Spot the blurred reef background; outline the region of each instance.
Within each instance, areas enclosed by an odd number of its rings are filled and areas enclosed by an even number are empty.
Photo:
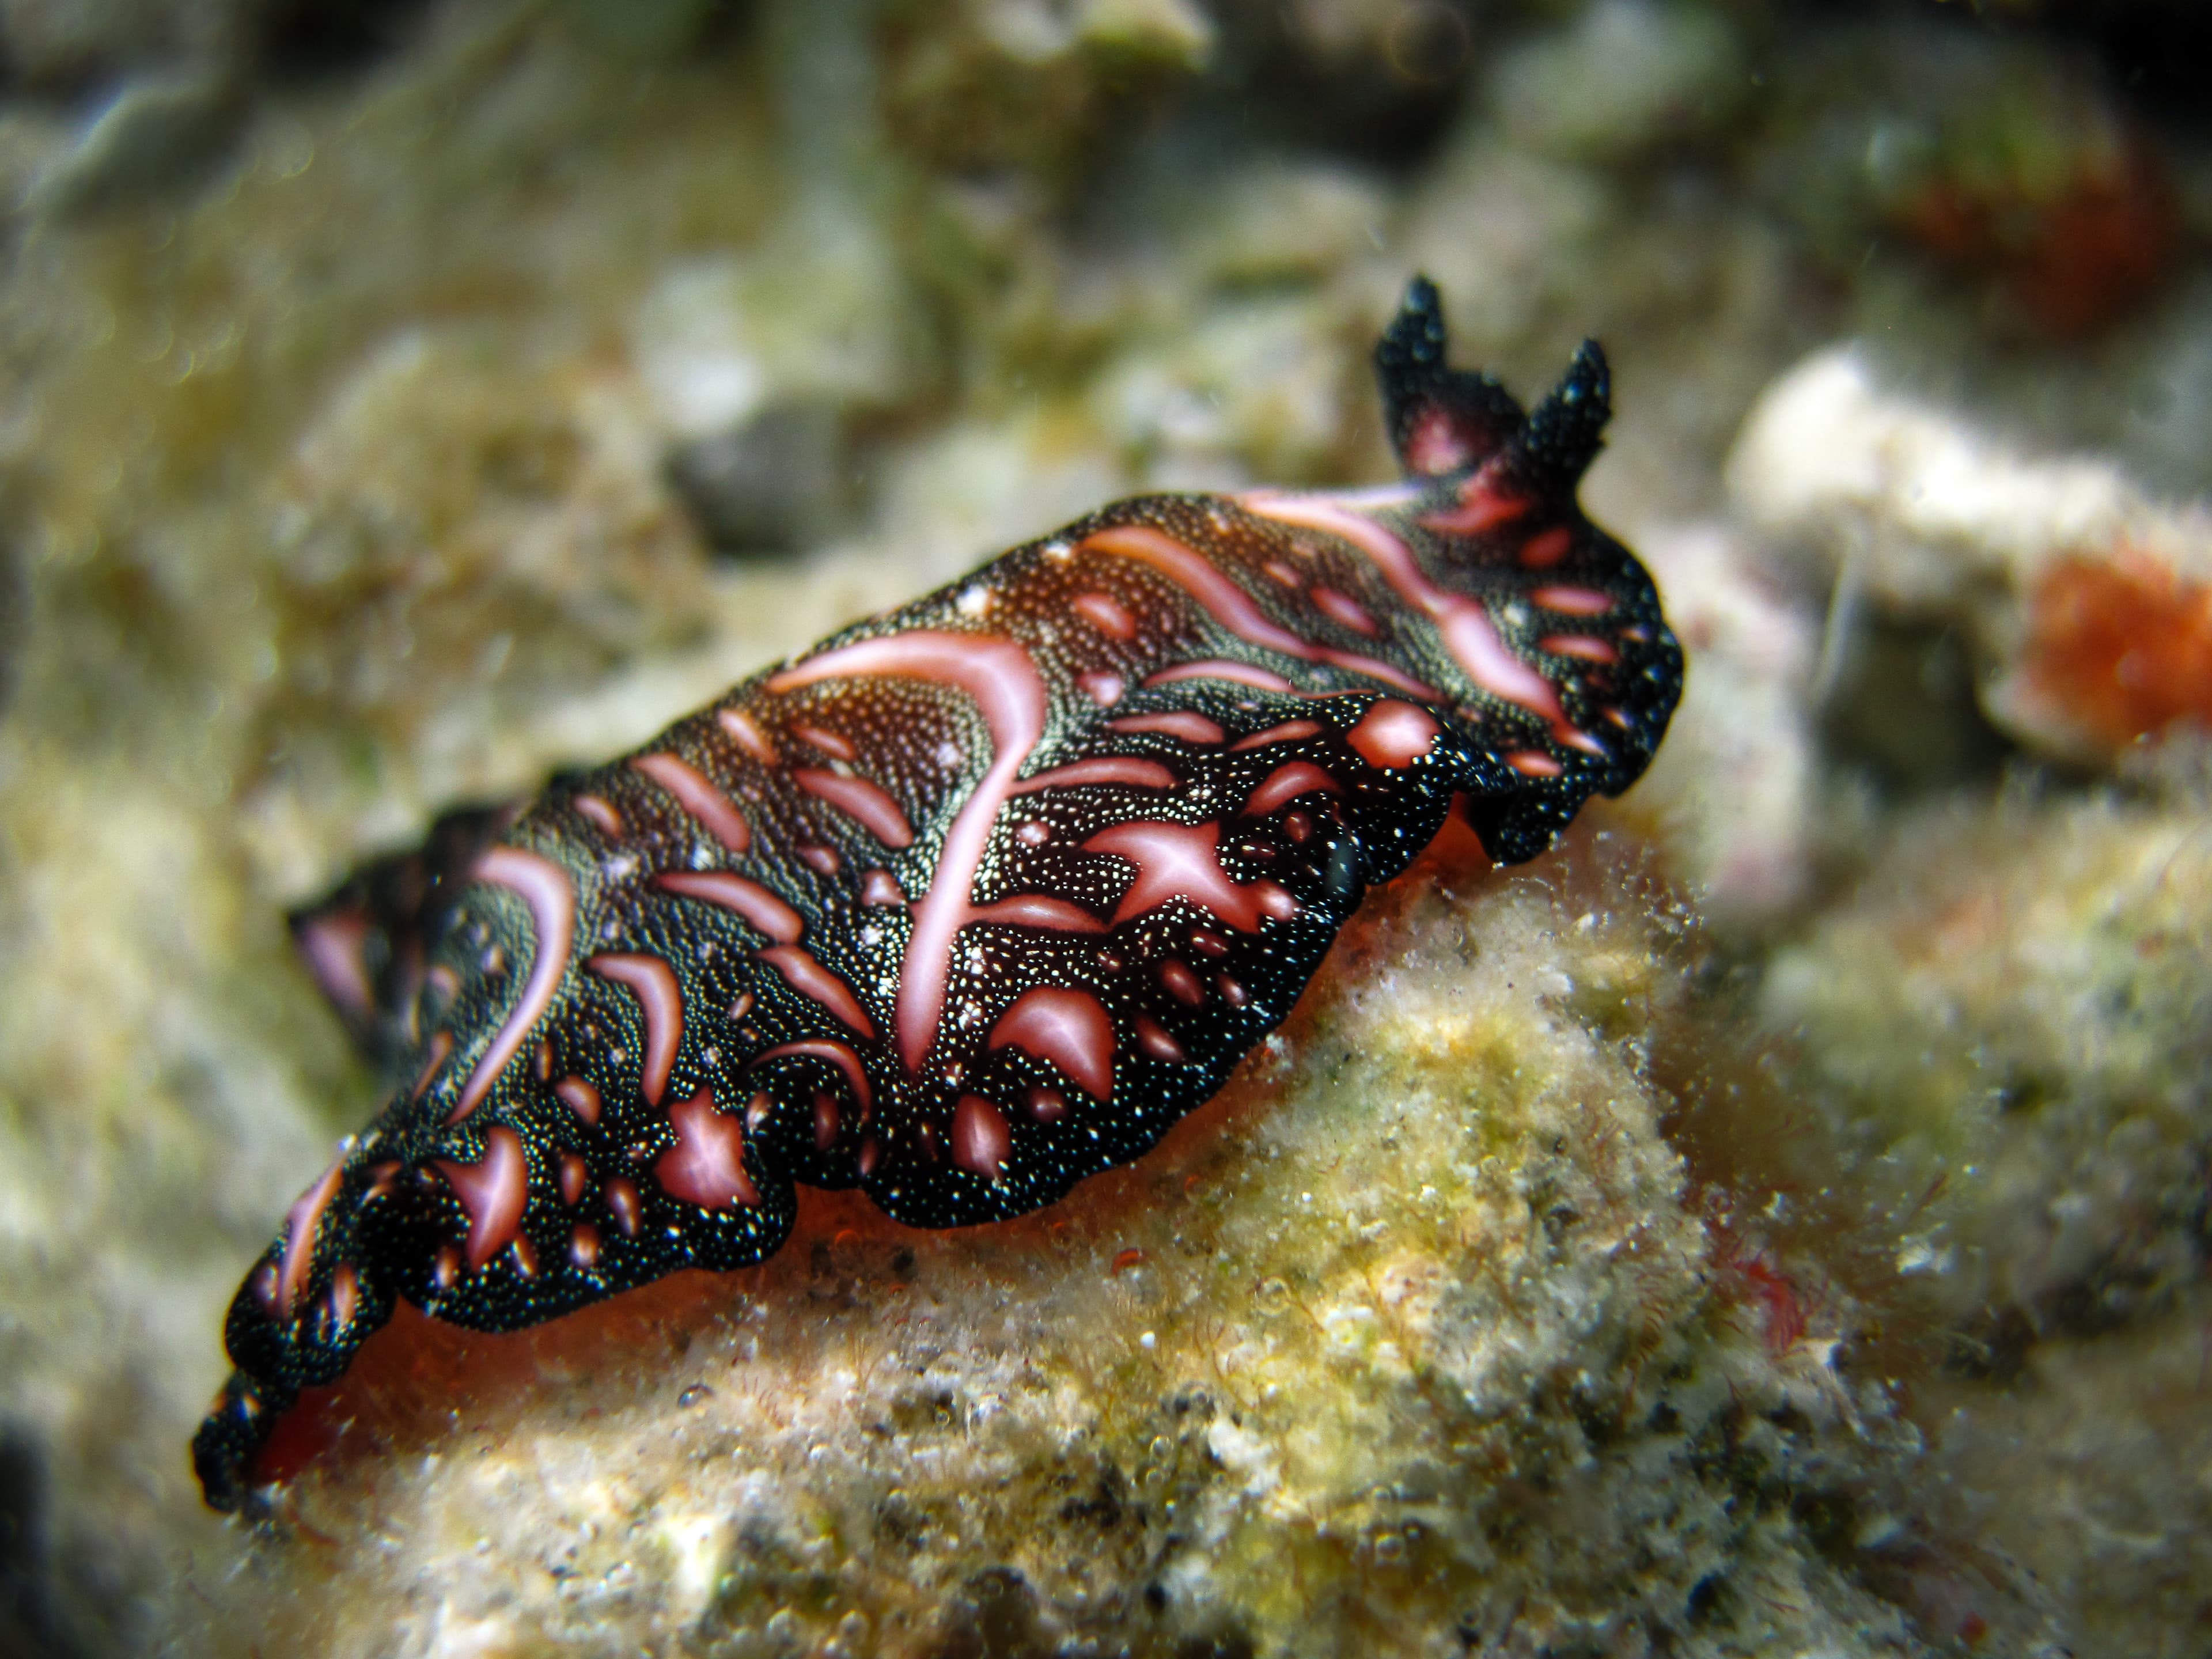
[[[2190,0],[1841,4],[1664,0],[0,0],[0,1656],[1024,1656],[2203,1655],[2212,1633],[2212,25]],[[422,1328],[349,1392],[267,1527],[204,1511],[184,1445],[221,1376],[220,1317],[239,1275],[380,1087],[292,955],[284,915],[433,821],[636,742],[766,661],[1120,494],[1389,477],[1365,352],[1413,270],[1440,283],[1461,360],[1538,394],[1589,333],[1613,355],[1618,414],[1585,503],[1652,565],[1692,658],[1685,704],[1650,777],[1524,869],[1436,856],[1373,902],[1281,1033],[1158,1153],[1030,1223],[936,1237],[846,1218],[754,1273],[672,1282],[592,1319],[495,1340]]]

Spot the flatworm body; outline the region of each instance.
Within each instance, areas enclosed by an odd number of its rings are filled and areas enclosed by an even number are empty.
[[[897,1220],[941,1228],[1021,1215],[1149,1148],[1283,1018],[1368,885],[1398,873],[1457,811],[1504,863],[1542,852],[1593,791],[1616,794],[1644,770],[1676,702],[1682,659],[1644,570],[1578,511],[1574,495],[1609,412],[1606,367],[1594,344],[1532,414],[1486,377],[1448,369],[1435,290],[1417,280],[1376,358],[1404,484],[1359,493],[1154,496],[1115,504],[750,681],[628,757],[556,783],[477,857],[426,957],[410,1084],[300,1198],[230,1307],[225,1340],[236,1367],[193,1446],[208,1501],[234,1508],[252,1490],[256,1454],[301,1388],[333,1381],[401,1297],[434,1316],[489,1330],[529,1325],[685,1267],[736,1269],[775,1252],[793,1224],[795,1183],[862,1190]]]

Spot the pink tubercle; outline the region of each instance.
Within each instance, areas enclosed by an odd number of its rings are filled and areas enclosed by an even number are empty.
[[[825,1093],[817,1093],[812,1104],[813,1141],[817,1152],[827,1152],[834,1146],[841,1127],[841,1117],[836,1100]]]
[[[558,1162],[557,1183],[562,1202],[571,1209],[580,1201],[589,1185],[590,1175],[588,1165],[581,1157],[573,1152],[562,1152]]]
[[[600,1243],[598,1231],[588,1224],[579,1224],[572,1231],[569,1251],[570,1261],[580,1270],[589,1272],[596,1268],[600,1255]]]
[[[842,856],[836,848],[816,843],[803,843],[794,849],[799,858],[825,878],[834,878],[843,866]]]
[[[588,1126],[598,1123],[603,1107],[603,1103],[598,1090],[586,1079],[574,1076],[562,1079],[554,1085],[553,1092],[574,1114],[581,1122]]]
[[[1466,432],[1448,410],[1432,404],[1418,416],[1404,442],[1407,471],[1426,477],[1455,472],[1474,461],[1475,453]]]
[[[869,779],[814,769],[797,769],[792,775],[801,788],[854,819],[883,845],[896,851],[913,843],[914,831],[902,810],[888,793]]]
[[[743,816],[725,794],[690,764],[669,753],[653,753],[632,758],[630,767],[671,793],[685,812],[710,833],[732,854],[743,855],[750,846],[750,828]]]
[[[1557,725],[1564,724],[1565,715],[1551,682],[1506,649],[1486,607],[1478,601],[1442,589],[1425,574],[1407,541],[1375,520],[1332,502],[1311,497],[1263,495],[1247,497],[1244,503],[1252,512],[1283,522],[1338,535],[1369,556],[1396,593],[1434,620],[1447,649],[1474,683],[1492,694],[1527,708]],[[1415,694],[1424,701],[1440,701],[1433,691]]]
[[[726,708],[716,712],[717,723],[742,751],[763,765],[773,767],[781,764],[781,753],[759,725],[748,712],[738,708]]]
[[[880,1160],[881,1154],[879,1144],[872,1135],[862,1142],[855,1160],[858,1172],[864,1181],[872,1176]]]
[[[551,1004],[574,944],[575,903],[573,883],[562,866],[539,854],[513,847],[498,846],[488,852],[475,868],[475,880],[506,887],[521,896],[532,911],[536,936],[532,970],[517,1003],[471,1073],[447,1121],[459,1122],[477,1108]]]
[[[595,793],[583,793],[572,797],[569,804],[577,813],[587,820],[609,841],[617,841],[623,837],[625,829],[624,822],[619,811],[603,797]]]
[[[1065,1115],[1068,1109],[1066,1098],[1059,1091],[1043,1088],[1031,1088],[1026,1097],[1027,1109],[1034,1121],[1048,1124],[1057,1121]]]
[[[1164,1062],[1179,1063],[1188,1057],[1181,1044],[1158,1022],[1146,1016],[1139,1015],[1133,1024],[1139,1047],[1151,1057]]]
[[[857,751],[851,742],[841,735],[811,724],[794,722],[786,727],[790,736],[835,757],[849,763],[857,759]]]
[[[1187,964],[1171,958],[1159,963],[1158,972],[1163,986],[1178,1000],[1189,1006],[1203,1006],[1207,995],[1205,987]]]
[[[1084,673],[1077,678],[1079,688],[1102,707],[1110,707],[1117,703],[1125,694],[1127,687],[1123,678],[1115,672],[1100,671]]]
[[[503,1125],[487,1130],[484,1156],[476,1164],[438,1159],[435,1164],[470,1217],[465,1250],[468,1265],[478,1269],[516,1238],[527,1197],[527,1164],[522,1144],[515,1131]]]
[[[946,830],[932,878],[912,907],[913,929],[901,968],[895,1021],[901,1058],[910,1072],[921,1069],[942,1021],[955,935],[975,915],[974,884],[1000,812],[1045,728],[1048,699],[1044,683],[1027,650],[1009,639],[937,630],[918,630],[864,640],[811,658],[771,678],[767,687],[774,694],[847,676],[890,675],[918,679],[963,691],[978,703],[994,745],[992,763]]]
[[[1011,1131],[1006,1117],[996,1106],[979,1096],[962,1095],[956,1103],[951,1126],[951,1144],[954,1164],[970,1173],[994,1182],[1000,1178],[1012,1152]]]
[[[1112,825],[1085,842],[1083,851],[1110,854],[1137,866],[1137,874],[1112,918],[1113,925],[1147,913],[1180,896],[1209,911],[1217,920],[1242,931],[1256,932],[1265,919],[1279,913],[1273,896],[1290,896],[1273,883],[1260,881],[1239,884],[1228,875],[1218,860],[1219,823],[1212,822],[1194,825],[1142,821]]]
[[[873,1039],[877,1030],[849,986],[805,950],[793,946],[774,946],[757,951],[757,957],[775,969],[793,989],[820,1005],[864,1038]]]
[[[1376,637],[1381,631],[1373,617],[1354,599],[1333,587],[1317,585],[1311,589],[1310,596],[1316,607],[1330,618],[1352,630],[1370,637]]]
[[[671,1107],[668,1116],[677,1135],[677,1144],[654,1163],[653,1174],[663,1190],[681,1201],[709,1210],[726,1210],[737,1205],[757,1206],[760,1200],[743,1160],[743,1129],[739,1119],[716,1112],[711,1091],[702,1087],[694,1096]]]
[[[1089,933],[1106,931],[1104,923],[1071,902],[1042,894],[1018,894],[976,908],[974,921],[1039,927],[1062,932]]]
[[[609,1180],[603,1188],[604,1197],[621,1231],[627,1237],[636,1237],[641,1219],[641,1200],[635,1184],[626,1177],[617,1176]]]
[[[1608,641],[1594,636],[1582,635],[1549,635],[1538,640],[1539,648],[1548,653],[1598,664],[1611,664],[1618,660],[1618,653]]]
[[[342,1263],[334,1270],[328,1295],[331,1314],[334,1325],[342,1329],[352,1323],[358,1308],[359,1296],[359,1279],[357,1272],[351,1263]]]
[[[1195,679],[1215,679],[1271,692],[1294,693],[1297,689],[1287,678],[1262,667],[1231,659],[1199,659],[1174,665],[1149,676],[1143,684],[1146,689]]]
[[[805,923],[799,913],[766,886],[731,872],[672,871],[657,874],[653,879],[653,886],[684,897],[712,903],[733,913],[775,944],[795,944],[801,936]]]
[[[641,1066],[640,1091],[648,1106],[659,1104],[667,1085],[681,1043],[684,1024],[681,989],[672,966],[656,955],[604,953],[592,957],[586,964],[596,975],[629,989],[640,1003],[645,1030],[645,1053]]]
[[[1405,767],[1428,753],[1443,726],[1425,710],[1410,704],[1386,699],[1375,703],[1349,732],[1347,739],[1355,750],[1372,765],[1392,769]]]
[[[1292,762],[1275,769],[1255,791],[1243,809],[1244,815],[1256,817],[1271,813],[1294,799],[1316,792],[1341,793],[1341,787],[1328,774],[1310,763]]]
[[[1520,561],[1524,567],[1531,568],[1547,568],[1562,561],[1572,548],[1572,530],[1567,526],[1559,526],[1529,538],[1521,550]]]
[[[1304,574],[1281,559],[1268,559],[1261,566],[1262,573],[1279,585],[1293,590],[1302,590],[1304,585]]]
[[[887,870],[877,866],[864,872],[861,880],[860,893],[862,904],[874,907],[902,908],[908,902],[907,896],[894,876]]]
[[[758,1057],[760,1061],[787,1056],[805,1056],[825,1060],[839,1068],[845,1076],[866,1117],[872,1102],[872,1089],[860,1056],[848,1044],[832,1039],[807,1039],[771,1047]]]
[[[1297,720],[1283,723],[1246,736],[1230,746],[1230,752],[1241,752],[1283,742],[1294,741],[1316,735],[1323,729],[1319,723],[1308,720]]]
[[[1163,713],[1121,717],[1105,722],[1109,729],[1126,733],[1163,733],[1194,745],[1211,745],[1221,744],[1225,734],[1222,727],[1205,716],[1189,711],[1170,711]]]
[[[1049,770],[1012,786],[1007,792],[1010,796],[1024,796],[1052,787],[1083,785],[1118,784],[1149,789],[1170,789],[1176,786],[1176,777],[1159,763],[1137,757],[1109,756],[1081,760]]]
[[[1606,614],[1613,609],[1616,602],[1613,596],[1599,590],[1571,586],[1550,586],[1533,590],[1528,596],[1530,602],[1537,606],[1565,615],[1593,616]]]
[[[1094,591],[1079,594],[1070,603],[1070,608],[1109,637],[1124,642],[1134,638],[1137,632],[1137,622],[1126,607],[1108,594]]]
[[[1527,775],[1543,778],[1557,777],[1563,773],[1564,768],[1557,760],[1539,751],[1516,751],[1506,756],[1507,763]]]
[[[343,1181],[343,1158],[334,1163],[302,1193],[288,1212],[285,1244],[276,1279],[274,1302],[277,1318],[289,1321],[313,1266],[314,1241],[322,1216],[338,1191]]]
[[[1102,1103],[1111,1095],[1115,1039],[1113,1023],[1102,1002],[1089,993],[1058,987],[1037,987],[1024,993],[994,1024],[987,1046],[992,1049],[1012,1045],[1054,1066]]]

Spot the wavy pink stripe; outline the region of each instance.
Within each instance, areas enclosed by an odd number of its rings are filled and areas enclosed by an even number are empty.
[[[1273,692],[1294,693],[1297,688],[1283,677],[1263,668],[1231,659],[1201,659],[1175,665],[1151,675],[1142,684],[1147,688],[1199,678],[1212,678]]]
[[[919,679],[963,691],[979,704],[994,745],[993,763],[947,829],[931,881],[912,907],[914,926],[900,972],[896,1024],[902,1059],[910,1072],[920,1069],[942,1020],[955,934],[975,915],[974,883],[998,814],[1044,730],[1048,702],[1044,683],[1026,649],[1005,637],[918,630],[864,640],[809,658],[769,678],[766,688],[774,694],[848,676],[887,675]]]
[[[775,1046],[764,1051],[758,1058],[761,1061],[787,1055],[804,1055],[826,1060],[840,1067],[848,1080],[861,1107],[864,1116],[872,1104],[872,1089],[860,1056],[848,1044],[832,1039],[807,1039]]]
[[[293,1316],[300,1291],[303,1288],[313,1265],[314,1239],[322,1216],[342,1183],[343,1158],[333,1163],[297,1200],[288,1212],[286,1238],[277,1279],[277,1316],[287,1321]]]
[[[532,911],[536,936],[532,971],[516,1006],[471,1074],[447,1121],[459,1123],[476,1109],[551,1004],[574,944],[575,915],[574,890],[566,870],[548,858],[516,848],[499,845],[485,854],[474,871],[474,879],[508,888],[523,897]]]
[[[1012,797],[1030,794],[1052,787],[1093,784],[1121,784],[1152,789],[1174,788],[1178,780],[1165,767],[1156,762],[1133,757],[1101,757],[1076,762],[1042,773],[1012,787],[1008,792]]]
[[[1208,745],[1219,744],[1225,735],[1222,727],[1202,715],[1186,711],[1171,711],[1164,713],[1124,717],[1107,721],[1109,730],[1133,733],[1160,732],[1194,744]]]
[[[590,957],[586,964],[595,975],[629,988],[639,1000],[645,1024],[645,1054],[641,1065],[641,1093],[648,1105],[658,1105],[665,1093],[680,1046],[684,1024],[680,987],[671,965],[655,955],[603,953]]]
[[[1341,787],[1324,771],[1310,763],[1291,762],[1274,770],[1255,790],[1243,810],[1246,816],[1265,816],[1290,800],[1307,793],[1317,792],[1341,793]]]
[[[653,885],[680,896],[712,903],[733,912],[775,944],[795,944],[802,935],[805,922],[798,911],[765,886],[729,872],[662,872],[653,878]]]
[[[751,835],[746,820],[727,797],[696,769],[677,757],[665,753],[653,753],[632,758],[630,767],[668,791],[690,817],[702,825],[732,854],[744,854],[749,848]]]
[[[1306,720],[1295,720],[1250,734],[1231,745],[1230,753],[1240,752],[1282,742],[1298,740],[1319,733],[1322,729],[1319,723]]]
[[[873,1039],[876,1029],[849,986],[809,953],[795,946],[773,946],[757,951],[757,957],[775,969],[792,988],[823,1006],[864,1038]]]
[[[885,847],[896,850],[911,845],[915,836],[910,823],[893,797],[870,780],[816,769],[797,769],[792,775],[799,787],[854,819]]]
[[[1022,894],[1002,899],[975,911],[975,921],[1042,927],[1063,932],[1097,933],[1106,931],[1104,923],[1072,902],[1042,894]]]

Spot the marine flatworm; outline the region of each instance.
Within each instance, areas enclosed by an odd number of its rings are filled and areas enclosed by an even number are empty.
[[[1645,571],[1580,512],[1574,495],[1609,414],[1607,368],[1594,343],[1532,413],[1486,376],[1449,369],[1436,290],[1417,279],[1375,356],[1402,484],[1352,493],[1154,496],[1119,502],[757,677],[621,761],[557,782],[462,868],[428,947],[404,1090],[300,1197],[230,1306],[225,1340],[236,1367],[193,1444],[208,1501],[234,1508],[253,1490],[256,1455],[301,1388],[333,1381],[401,1298],[436,1317],[490,1330],[542,1322],[684,1267],[740,1268],[776,1251],[793,1224],[796,1185],[860,1189],[897,1220],[939,1228],[1018,1216],[1148,1149],[1284,1017],[1369,885],[1395,875],[1457,812],[1501,863],[1541,853],[1593,791],[1617,794],[1643,772],[1677,701],[1682,660]],[[374,1000],[332,935],[322,945],[364,1020]]]

